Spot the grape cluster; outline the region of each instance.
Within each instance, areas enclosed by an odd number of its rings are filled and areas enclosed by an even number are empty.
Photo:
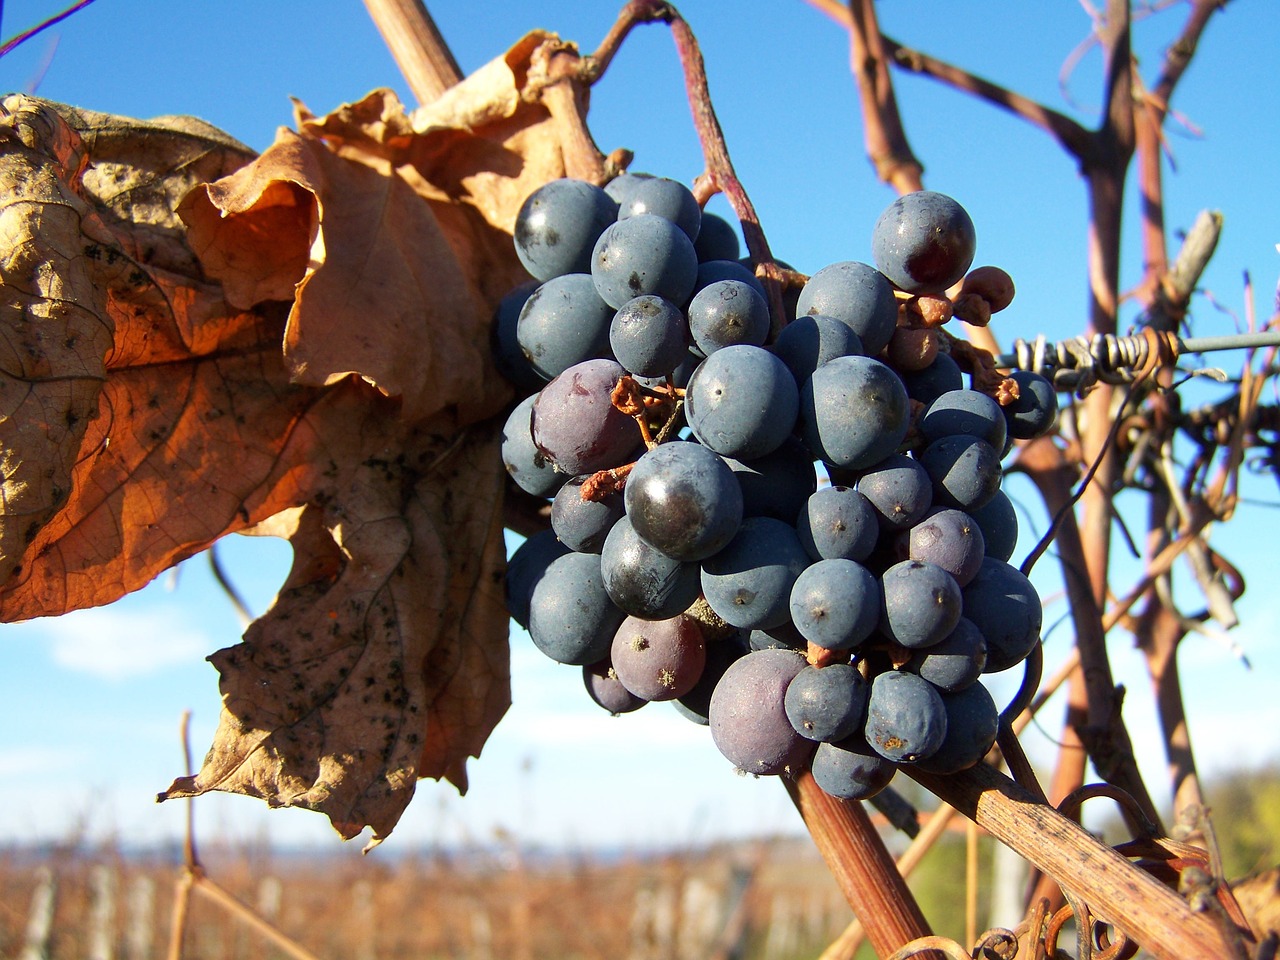
[[[766,290],[743,259],[731,224],[701,208],[688,188],[671,179],[625,174],[603,188],[569,178],[548,183],[525,200],[514,229],[516,252],[533,279],[506,297],[495,315],[495,354],[506,375],[528,392],[505,423],[502,454],[511,479],[524,491],[550,500],[551,529],[530,537],[512,556],[506,583],[510,612],[549,658],[581,667],[588,696],[615,715],[664,699],[710,730],[717,747],[739,770],[758,775],[794,774],[808,765],[819,787],[836,796],[862,800],[880,791],[903,763],[946,774],[977,764],[997,737],[998,709],[979,677],[1018,665],[1040,641],[1041,605],[1033,586],[1009,561],[1017,540],[1017,519],[1002,486],[1002,460],[1016,440],[1041,436],[1053,427],[1057,399],[1047,380],[1025,372],[1004,378],[971,368],[969,386],[940,329],[953,316],[983,324],[1012,300],[1012,282],[996,267],[971,270],[976,236],[967,212],[949,196],[927,192],[904,195],[884,210],[871,235],[874,266],[850,260],[829,265],[808,278],[789,308],[790,321],[773,336]]]

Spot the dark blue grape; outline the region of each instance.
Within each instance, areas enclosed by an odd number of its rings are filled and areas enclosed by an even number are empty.
[[[688,328],[685,316],[679,308],[661,297],[646,295],[630,300],[617,311],[610,324],[609,341],[612,354],[627,371],[639,377],[665,377],[675,371],[688,354]]]
[[[812,275],[799,294],[796,307],[796,316],[819,314],[834,317],[847,323],[858,335],[867,354],[878,354],[888,343],[896,329],[898,309],[891,285],[881,273],[867,264],[854,261],[845,261],[828,265]]]
[[[884,210],[873,229],[872,238],[873,257],[878,268],[894,285],[911,294],[940,294],[962,278],[971,264],[976,250],[976,234],[972,221],[964,208],[951,197],[931,191],[920,191],[900,196]]]
[[[928,445],[919,455],[920,461],[928,473],[933,484],[935,501],[969,512],[979,508],[991,500],[999,489],[1003,475],[998,451],[984,440],[966,435],[943,436]]]
[[[972,621],[986,640],[988,652],[985,673],[1000,672],[1022,662],[1038,642],[1043,614],[1039,596],[1031,582],[1016,567],[989,556],[984,559],[977,576],[963,590],[964,616]]]
[[[984,670],[986,662],[986,645],[982,634],[972,622],[962,617],[957,622],[956,628],[944,639],[922,650],[917,650],[903,668],[920,676],[945,692],[955,692],[975,683]]]
[[[656,549],[678,560],[699,561],[723,549],[738,530],[743,513],[741,488],[729,466],[716,454],[702,445],[686,441],[673,441],[656,446],[640,457],[628,477],[625,489],[626,512],[636,533]]]
[[[845,559],[828,559],[816,562],[802,572],[792,587],[789,604],[792,623],[809,642],[828,650],[847,650],[857,646],[875,631],[880,617],[880,588],[876,577],[858,562]]]
[[[873,678],[868,700],[865,736],[870,747],[886,759],[896,762],[913,762],[932,754],[941,746],[946,735],[947,717],[945,706],[938,690],[918,675],[889,669]]]
[[[966,586],[976,574],[986,553],[985,541],[979,525],[967,513],[951,508],[941,508],[931,512],[904,535],[907,539],[907,558],[931,562],[941,567],[953,576],[960,587]]]
[[[642,441],[636,421],[613,406],[612,393],[626,371],[614,360],[597,359],[574,365],[542,388],[533,406],[532,425],[533,440],[544,457],[562,473],[570,475],[588,474],[627,463]]]
[[[653,179],[653,175],[648,173],[633,173],[627,172],[619,175],[605,185],[603,189],[617,205],[620,210],[623,203],[628,202],[633,193],[645,180]]]
[[[868,357],[846,356],[835,358],[817,369],[804,385],[800,393],[799,418],[801,434],[814,457],[839,467],[864,470],[894,453],[905,438],[910,424],[909,401],[901,381],[891,369],[879,361]]]
[[[508,562],[504,583],[504,589],[507,608],[513,620],[523,628],[528,629],[530,601],[533,591],[552,562],[571,551],[558,540],[552,530],[542,530],[525,540],[512,554]]]
[[[699,262],[694,290],[694,294],[713,283],[724,280],[737,280],[751,285],[762,297],[766,297],[765,287],[750,267],[736,260],[728,259],[716,259]]]
[[[767,517],[752,517],[744,520],[736,535],[723,550],[702,562],[701,582],[705,599],[715,613],[732,626],[750,629],[770,629],[788,622],[790,618],[789,603],[792,586],[810,561],[793,527],[781,521]]]
[[[893,454],[873,466],[861,475],[856,487],[867,499],[875,511],[881,528],[898,530],[908,528],[921,520],[929,512],[933,502],[933,484],[928,474],[918,461],[903,454]]]
[[[680,713],[691,720],[702,725],[707,725],[711,698],[720,679],[730,666],[747,653],[749,649],[741,633],[724,639],[710,642],[706,646],[706,660],[702,673],[697,682],[689,691],[676,698],[675,704]]]
[[[550,461],[534,442],[532,431],[532,414],[537,398],[536,394],[525,398],[512,410],[504,424],[501,443],[501,455],[505,468],[512,479],[522,490],[539,497],[552,497],[563,483],[569,478],[567,474],[556,471]]]
[[[609,530],[624,513],[623,496],[619,493],[608,493],[600,500],[584,500],[580,494],[585,477],[577,477],[567,481],[556,494],[551,507],[551,526],[558,538],[570,549],[576,552],[600,553]]]
[[[662,621],[650,621],[632,617],[626,618],[616,632],[611,646],[610,657],[616,675],[625,688],[645,700],[660,701],[675,699],[691,690],[701,676],[706,660],[706,647],[698,622],[689,616],[680,615]]]
[[[491,332],[491,345],[495,363],[500,373],[522,393],[529,394],[539,390],[547,378],[535,370],[521,348],[518,339],[518,320],[525,304],[538,285],[536,281],[529,281],[516,287],[503,298],[495,310]]]
[[[798,384],[803,384],[818,367],[839,356],[863,355],[864,351],[860,338],[849,325],[837,319],[820,315],[805,315],[798,318],[783,328],[770,349],[785,363]]]
[[[517,215],[514,228],[515,250],[520,261],[535,279],[543,282],[565,274],[589,272],[593,248],[600,235],[618,217],[618,205],[604,190],[587,181],[566,178],[547,182],[527,197]]]
[[[658,216],[674,223],[693,241],[699,236],[702,219],[702,210],[690,189],[680,182],[664,177],[649,177],[641,180],[629,189],[625,200],[619,204],[617,219],[622,220],[636,216],[648,214]]]
[[[528,298],[517,321],[517,338],[522,351],[535,371],[548,380],[572,366],[585,360],[610,357],[609,332],[614,312],[598,295],[589,275],[579,273],[555,277],[539,286]]]
[[[954,693],[942,693],[941,697],[947,717],[947,733],[938,749],[931,756],[917,761],[920,769],[937,774],[951,774],[973,767],[983,759],[995,744],[999,730],[999,712],[989,691],[979,682]]]
[[[648,701],[632,693],[619,681],[609,659],[605,659],[583,666],[583,680],[589,697],[597,704],[615,716],[635,711],[645,705]]]
[[[698,597],[701,590],[698,564],[675,560],[648,544],[636,534],[628,517],[624,515],[611,528],[605,541],[600,560],[605,589],[616,605],[627,614],[649,620],[667,619],[685,611]]]
[[[913,372],[907,371],[900,374],[910,398],[926,405],[932,403],[936,398],[949,391],[962,389],[964,385],[963,373],[957,364],[948,354],[939,353],[932,363],[922,370]]]
[[[1057,395],[1051,382],[1042,375],[1030,371],[1014,370],[1010,375],[1019,386],[1019,397],[1001,409],[1007,419],[1009,435],[1016,439],[1033,439],[1049,433],[1054,427],[1058,410]]]
[[[552,562],[533,590],[530,601],[529,633],[538,649],[552,659],[562,663],[579,665],[592,663],[607,657],[614,634],[625,615],[610,599],[602,580],[600,557],[594,554],[568,553]]]
[[[698,266],[692,242],[682,230],[669,220],[649,214],[641,214],[612,224],[601,235],[593,251],[591,273],[596,289],[603,300],[616,309],[637,296],[652,294],[676,303],[685,303],[693,290]]]
[[[902,646],[912,650],[928,647],[940,641],[953,631],[962,613],[962,592],[952,576],[940,567],[923,561],[907,560],[894,565],[884,572],[882,579],[884,603],[881,628],[885,634]]]
[[[1002,408],[990,396],[975,390],[961,389],[947,392],[934,400],[919,419],[918,426],[927,443],[951,435],[970,435],[984,440],[997,450],[1003,449],[1007,436],[1007,426]]]
[[[741,254],[741,246],[736,228],[726,219],[712,212],[703,211],[700,231],[695,240],[695,248],[700,262],[719,260],[728,261],[736,261]]]
[[[808,739],[826,742],[840,741],[860,732],[865,719],[869,685],[855,666],[837,663],[822,667],[807,666],[798,673],[787,688],[784,705],[788,718],[797,732]]]
[[[850,801],[867,800],[877,795],[890,783],[898,766],[872,750],[862,734],[859,733],[838,743],[820,743],[811,761],[811,772],[817,785],[827,794]]]
[[[694,371],[703,359],[689,351],[683,357],[678,365],[670,374],[671,385],[681,389],[685,388]],[[660,377],[636,377],[637,382],[650,388],[665,389],[668,384],[667,376]]]
[[[688,326],[695,345],[706,355],[735,344],[763,345],[770,331],[770,318],[768,306],[763,296],[747,283],[737,280],[720,280],[705,286],[694,295],[687,308]]]
[[[738,480],[743,494],[743,516],[770,516],[791,523],[816,489],[817,479],[813,464],[802,444],[793,438],[787,438],[778,449],[763,457],[746,461],[724,458]]]
[[[786,690],[791,681],[807,664],[802,654],[787,650],[763,650],[750,652],[730,665],[715,688],[709,707],[709,725],[716,748],[741,771],[755,775],[778,775],[799,770],[814,749],[814,742],[799,735],[787,718],[784,703]]]
[[[794,380],[782,362],[761,346],[735,345],[718,350],[705,359],[694,372],[687,387],[685,412],[688,423],[698,441],[723,456],[746,460],[762,457],[779,448],[792,432],[799,403],[799,393]]]
[[[837,485],[818,490],[809,499],[799,515],[796,526],[799,537],[812,560],[843,558],[860,562],[868,558],[875,548],[879,526],[876,511],[867,498],[853,488]]]
[[[1019,527],[1017,514],[1012,502],[1004,491],[1000,489],[985,506],[969,512],[982,531],[987,555],[1006,562],[1012,557],[1017,545]]]
[[[808,642],[789,620],[777,627],[766,629],[751,629],[748,635],[748,645],[751,650],[774,649],[788,649],[800,651],[807,651]]]

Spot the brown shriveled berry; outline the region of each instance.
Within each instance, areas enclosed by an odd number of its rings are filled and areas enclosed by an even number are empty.
[[[996,266],[981,266],[970,271],[950,293],[957,294],[976,294],[986,301],[992,313],[996,313],[1008,307],[1015,295],[1015,287],[1012,279],[1006,271]]]
[[[936,358],[939,347],[939,336],[937,330],[929,328],[916,328],[899,326],[895,331],[886,349],[886,353],[889,364],[901,372],[916,372],[927,368]]]
[[[985,327],[991,322],[992,310],[987,301],[978,294],[964,293],[957,296],[952,303],[953,312],[954,316],[974,326]]]

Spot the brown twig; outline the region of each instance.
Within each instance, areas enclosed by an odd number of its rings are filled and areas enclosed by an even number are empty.
[[[422,0],[364,0],[367,9],[419,104],[430,103],[463,78],[460,67],[440,33]]]
[[[827,794],[818,787],[809,770],[794,778],[784,778],[784,784],[846,899],[859,919],[878,954],[884,956],[913,940],[931,933],[920,909],[871,822],[859,803],[840,800]]]

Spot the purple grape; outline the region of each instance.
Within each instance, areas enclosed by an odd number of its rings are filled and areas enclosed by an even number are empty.
[[[625,619],[613,638],[610,655],[615,673],[623,686],[637,696],[650,701],[670,700],[689,692],[701,676],[706,660],[706,646],[697,621],[687,616],[679,615],[663,621],[648,621],[633,617]]]
[[[821,315],[834,317],[848,324],[859,337],[867,355],[878,354],[888,343],[896,329],[898,309],[891,285],[881,273],[867,264],[854,261],[843,261],[826,266],[813,274],[800,292],[796,308],[796,316]]]
[[[933,563],[950,573],[962,589],[976,576],[986,552],[985,540],[979,525],[967,513],[951,508],[940,508],[930,512],[926,517],[902,535],[907,540],[907,555],[902,559],[915,559]]]
[[[784,704],[788,718],[798,733],[810,740],[832,742],[843,740],[859,732],[864,722],[870,685],[852,664],[836,663],[823,667],[807,666],[799,672],[787,687]]]
[[[544,282],[560,275],[589,272],[592,251],[599,236],[618,217],[618,205],[604,190],[587,181],[565,178],[547,182],[527,197],[517,215],[514,228],[515,250],[520,261],[534,278]]]
[[[900,645],[912,650],[929,647],[939,642],[954,630],[962,612],[962,593],[954,578],[940,567],[924,561],[908,560],[893,565],[883,574],[882,583],[884,601],[883,614],[880,625],[883,632]]]
[[[831,796],[853,801],[870,799],[880,793],[891,781],[897,770],[897,765],[872,750],[862,734],[858,733],[838,743],[819,743],[811,762],[811,772],[818,787]]]
[[[702,673],[697,682],[689,691],[676,698],[675,705],[680,713],[687,718],[702,725],[707,725],[711,698],[717,684],[730,665],[746,654],[749,649],[742,634],[736,634],[730,637],[708,643],[706,647],[706,660]]]
[[[845,559],[829,559],[816,562],[801,572],[791,591],[789,604],[792,623],[808,641],[828,650],[846,650],[856,647],[875,631],[881,614],[880,586],[875,576],[858,562]]]
[[[800,391],[799,418],[801,435],[814,457],[843,468],[866,469],[893,454],[905,438],[910,424],[909,402],[902,382],[888,366],[870,357],[845,356],[835,358],[815,370]]]
[[[947,717],[945,706],[937,689],[917,675],[889,669],[873,678],[868,701],[865,734],[869,746],[886,759],[896,762],[913,762],[932,754],[940,747],[946,735]]]
[[[815,743],[798,734],[787,717],[784,704],[786,690],[791,681],[807,664],[803,656],[793,651],[773,649],[750,652],[730,665],[715,688],[709,707],[709,725],[716,748],[741,771],[756,775],[779,775],[800,770],[812,751]]]
[[[584,475],[626,464],[641,444],[641,437],[635,419],[614,408],[611,395],[626,371],[613,360],[595,359],[574,365],[547,384],[538,395],[533,408],[532,431],[534,442],[543,455],[558,471],[570,475]]]
[[[781,521],[766,516],[744,519],[737,533],[725,548],[702,562],[701,580],[704,597],[715,613],[732,626],[750,629],[772,629],[790,621],[790,592],[800,574],[810,562],[793,527]]]
[[[625,489],[626,512],[636,533],[653,547],[678,560],[698,561],[718,552],[727,545],[739,528],[743,512],[741,488],[728,465],[716,454],[702,445],[686,441],[674,441],[656,446],[640,457],[628,477]]]
[[[867,559],[875,548],[879,526],[875,509],[864,495],[851,487],[837,485],[818,490],[808,500],[799,515],[796,526],[801,543],[813,560],[841,558],[861,562]]]
[[[961,279],[971,265],[976,249],[976,235],[972,221],[962,206],[949,196],[931,191],[921,191],[900,196],[882,212],[872,231],[872,249],[876,267],[898,288],[912,294],[940,294]]]
[[[630,692],[619,680],[609,658],[582,667],[584,684],[589,696],[595,703],[614,716],[635,711],[645,705],[648,701]]]
[[[799,393],[794,379],[781,361],[761,346],[733,345],[716,351],[705,359],[694,372],[687,387],[685,412],[690,428],[701,443],[723,456],[746,460],[762,457],[779,448],[792,432],[799,403]]]

